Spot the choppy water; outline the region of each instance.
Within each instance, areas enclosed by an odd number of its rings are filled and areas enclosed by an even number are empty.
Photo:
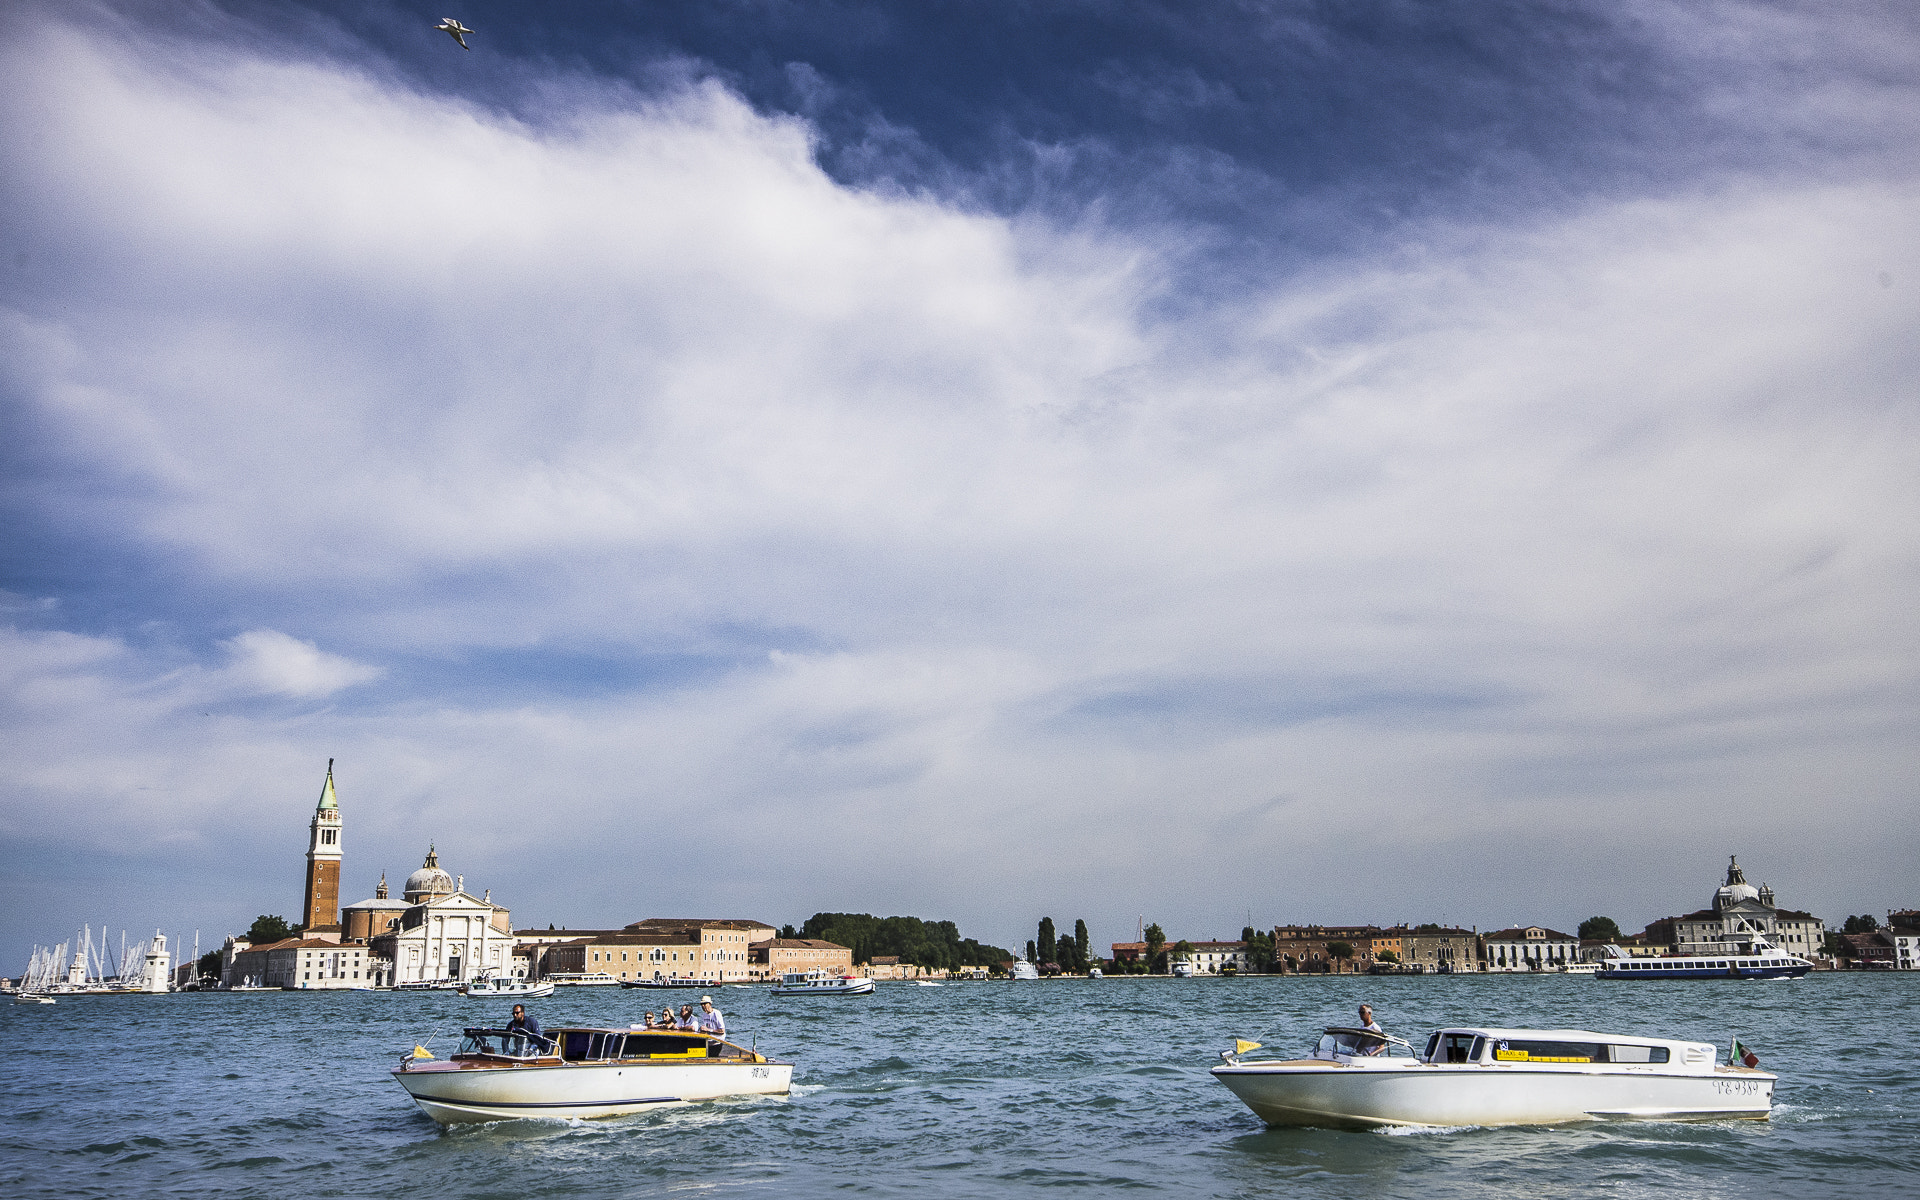
[[[799,1000],[730,987],[715,993],[735,1035],[798,1065],[793,1097],[690,1106],[595,1122],[521,1121],[443,1131],[416,1110],[386,1070],[438,1024],[443,1052],[458,1024],[504,1019],[506,1006],[443,994],[270,994],[71,998],[51,1007],[0,1006],[8,1051],[0,1068],[0,1195],[23,1198],[177,1194],[247,1196],[609,1197],[666,1194],[999,1196],[1064,1187],[1090,1194],[1142,1189],[1186,1196],[1653,1196],[1920,1196],[1920,976],[1825,976],[1790,983],[1604,982],[1575,977],[1051,981],[1023,984],[883,985],[873,997]],[[1772,1122],[1596,1124],[1565,1128],[1389,1133],[1267,1130],[1205,1072],[1235,1034],[1287,1048],[1304,1047],[1322,1024],[1344,1022],[1365,998],[1389,1030],[1414,1037],[1448,1023],[1577,1027],[1718,1041],[1736,1030],[1782,1078]],[[533,1005],[545,1023],[626,1024],[670,994],[590,988]]]

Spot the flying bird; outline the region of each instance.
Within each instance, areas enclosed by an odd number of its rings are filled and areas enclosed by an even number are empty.
[[[445,31],[459,43],[463,49],[470,49],[464,39],[463,35],[474,31],[463,26],[456,18],[447,17],[435,28]]]

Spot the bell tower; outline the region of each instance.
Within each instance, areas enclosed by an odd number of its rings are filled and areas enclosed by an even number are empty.
[[[333,760],[330,759],[323,789],[310,826],[310,841],[308,851],[302,937],[336,940],[340,937],[339,909],[339,881],[342,855],[341,838],[341,820],[332,775]]]

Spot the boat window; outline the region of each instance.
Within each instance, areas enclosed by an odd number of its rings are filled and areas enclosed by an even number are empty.
[[[515,1057],[533,1057],[542,1052],[543,1046],[531,1039],[516,1033],[509,1033],[501,1030],[472,1029],[465,1031],[458,1054]]]
[[[627,1034],[621,1057],[639,1058],[661,1055],[679,1055],[700,1049],[701,1043],[689,1038],[658,1034]]]
[[[1426,1046],[1423,1059],[1428,1062],[1433,1062],[1440,1043],[1441,1035],[1437,1030],[1430,1038]]]
[[[1444,1039],[1444,1061],[1451,1063],[1462,1063],[1471,1061],[1477,1052],[1473,1046],[1479,1039],[1469,1034],[1445,1034]]]
[[[1589,1063],[1606,1061],[1606,1047],[1597,1044],[1534,1040],[1502,1039],[1496,1043],[1494,1057],[1497,1062],[1513,1062]]]
[[[603,1032],[570,1030],[562,1034],[561,1051],[563,1059],[570,1061],[594,1060],[607,1058],[618,1044],[618,1035],[609,1035]]]
[[[1669,1048],[1639,1045],[1613,1045],[1605,1048],[1609,1051],[1611,1061],[1615,1063],[1668,1063],[1670,1055]]]
[[[1468,1061],[1475,1062],[1482,1061],[1487,1039],[1483,1036],[1476,1036],[1473,1040],[1468,1055]]]

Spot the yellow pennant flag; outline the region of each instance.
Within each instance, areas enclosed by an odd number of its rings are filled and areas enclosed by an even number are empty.
[[[1236,1039],[1235,1046],[1235,1054],[1243,1054],[1261,1048],[1262,1044],[1257,1042],[1250,1041],[1243,1039]]]
[[[417,1059],[432,1059],[434,1056],[422,1046],[417,1045],[412,1052],[412,1058]]]

